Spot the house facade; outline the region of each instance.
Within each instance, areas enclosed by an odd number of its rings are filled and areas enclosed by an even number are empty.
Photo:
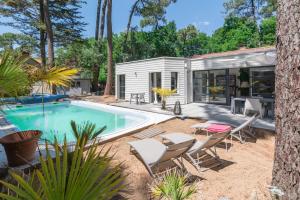
[[[274,47],[265,48],[243,49],[233,51],[200,55],[196,55],[191,58],[163,57],[116,64],[115,76],[116,86],[116,99],[129,101],[132,93],[144,93],[146,103],[153,103],[156,95],[152,92],[152,88],[157,87],[174,89],[178,92],[167,99],[167,104],[174,104],[177,100],[184,104],[195,102],[211,103],[229,105],[232,97],[249,96],[260,96],[273,99],[274,95],[275,81],[274,68],[276,60],[276,53]]]

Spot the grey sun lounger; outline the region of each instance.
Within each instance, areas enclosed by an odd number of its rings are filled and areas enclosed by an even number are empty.
[[[152,177],[157,177],[161,173],[167,170],[174,168],[183,168],[182,163],[179,158],[180,158],[194,145],[195,139],[193,138],[177,144],[167,146],[156,140],[151,138],[141,140],[129,142],[130,147],[130,151],[136,155],[143,163]],[[179,164],[173,162],[177,160]]]
[[[152,129],[148,129],[140,132],[132,136],[139,139],[141,139],[150,138],[163,133],[166,132],[162,130],[157,128],[150,128]]]
[[[252,137],[254,137],[253,129],[251,125],[257,119],[258,115],[256,114],[255,114],[246,121],[238,126],[234,125],[233,124],[219,121],[211,120],[203,123],[199,123],[192,126],[190,127],[195,129],[194,133],[195,133],[199,130],[204,130],[209,126],[212,124],[222,124],[231,126],[236,128],[232,130],[230,134],[231,138],[235,138],[241,142],[242,143],[244,143],[243,137],[246,137],[245,133],[246,134]],[[208,136],[208,131],[207,134]]]
[[[202,172],[208,169],[210,169],[218,166],[223,164],[218,155],[216,149],[216,145],[220,144],[223,140],[229,136],[230,132],[229,130],[228,132],[224,132],[216,133],[215,134],[210,136],[205,140],[201,141],[197,140],[191,148],[185,153],[184,158],[190,162],[198,171]],[[180,143],[194,139],[191,135],[189,135],[182,133],[169,133],[171,134],[167,134],[161,135],[163,141],[168,142],[174,145]]]

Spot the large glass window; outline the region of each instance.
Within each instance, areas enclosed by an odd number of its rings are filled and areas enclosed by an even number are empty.
[[[178,87],[178,72],[171,72],[171,88],[172,90],[176,89],[177,91]]]
[[[259,96],[267,98],[271,98],[274,97],[275,85],[275,78],[274,67],[267,67],[265,68],[252,68],[251,71],[251,76],[252,82],[251,86],[252,90],[252,96]]]

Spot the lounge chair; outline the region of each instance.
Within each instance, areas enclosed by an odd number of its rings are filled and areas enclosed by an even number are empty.
[[[224,132],[216,133],[208,137],[207,139],[202,141],[198,140],[195,143],[189,150],[185,153],[184,158],[191,162],[195,168],[201,172],[202,172],[208,169],[214,168],[218,166],[223,164],[218,155],[216,149],[216,145],[220,144],[223,140],[229,136],[230,132],[231,131],[226,131],[228,132]],[[174,145],[175,144],[181,143],[186,141],[190,141],[193,137],[189,135],[182,133],[169,133],[171,134],[160,135],[163,139],[163,141],[168,142]]]
[[[235,138],[239,140],[242,143],[244,143],[243,137],[245,137],[245,133],[252,137],[254,137],[253,129],[251,125],[256,120],[258,115],[256,114],[255,114],[246,121],[231,131],[230,136]],[[195,129],[194,133],[195,133],[200,130],[202,130],[206,131],[207,128],[212,124],[216,124],[229,125],[234,127],[234,125],[229,123],[219,121],[215,121],[211,120],[204,123],[202,123],[196,124],[190,127]],[[206,132],[208,136],[209,133],[210,132]]]
[[[263,107],[261,102],[262,98],[246,98],[244,110],[244,115],[246,116],[249,111],[253,111],[259,113],[259,117],[262,118],[263,118]]]
[[[150,128],[152,129],[147,129],[138,133],[132,136],[139,139],[141,139],[150,138],[163,133],[166,132],[162,130],[157,128]]]
[[[192,138],[191,139],[174,145],[167,146],[158,141],[154,139],[145,139],[131,142],[127,143],[130,145],[130,151],[136,155],[143,163],[152,177],[158,176],[162,173],[173,168],[183,168],[182,162],[179,160],[193,145],[196,139]],[[176,159],[179,163],[174,162]]]

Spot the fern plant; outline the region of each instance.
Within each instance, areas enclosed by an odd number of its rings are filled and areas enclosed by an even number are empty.
[[[105,200],[110,199],[119,193],[124,187],[123,182],[124,178],[121,174],[121,166],[119,165],[112,167],[111,162],[112,158],[108,156],[109,150],[103,152],[103,150],[97,151],[97,147],[94,143],[85,153],[84,150],[85,141],[78,141],[72,154],[72,159],[71,163],[68,162],[70,154],[68,154],[66,138],[62,147],[61,148],[56,140],[54,147],[55,157],[53,160],[51,154],[53,154],[46,144],[46,157],[40,157],[40,161],[41,165],[40,169],[35,169],[30,175],[30,180],[28,181],[23,177],[13,172],[9,173],[18,184],[13,184],[0,180],[1,184],[8,189],[9,192],[4,193],[0,193],[0,198],[9,200],[14,199],[39,200],[47,199],[48,200],[82,200],[86,199],[93,200]]]
[[[151,189],[153,196],[161,199],[176,200],[183,200],[188,199],[194,194],[197,192],[196,187],[193,185],[188,185],[188,177],[176,171],[168,171],[161,179],[155,180],[154,186]]]

